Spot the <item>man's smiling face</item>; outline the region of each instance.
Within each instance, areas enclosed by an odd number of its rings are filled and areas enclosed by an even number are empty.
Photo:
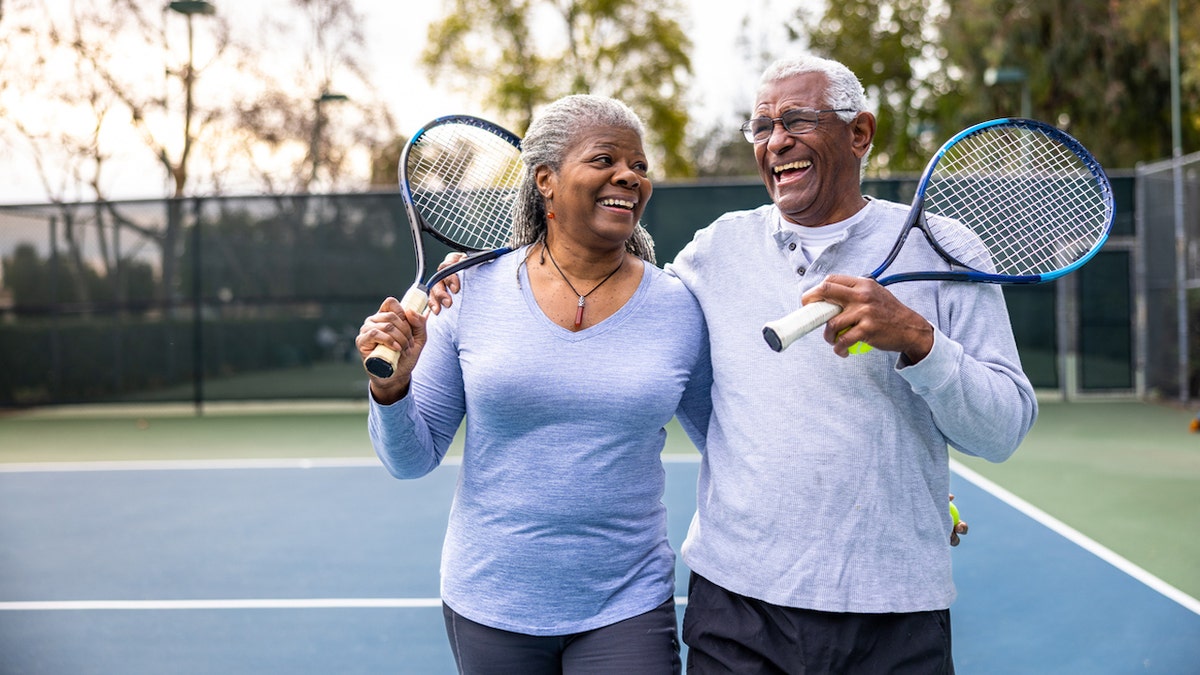
[[[848,218],[863,206],[860,188],[860,165],[874,131],[872,123],[868,133],[862,119],[870,113],[862,113],[851,123],[842,122],[833,111],[820,114],[817,129],[799,135],[788,132],[777,122],[768,139],[753,146],[761,178],[771,197],[787,220],[805,226],[816,227]],[[760,90],[754,112],[755,117],[778,118],[786,111],[801,108],[820,110],[829,108],[826,97],[827,79],[823,73],[803,73],[765,84]]]

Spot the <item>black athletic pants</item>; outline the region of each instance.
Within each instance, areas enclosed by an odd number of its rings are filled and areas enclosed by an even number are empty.
[[[445,624],[459,672],[466,675],[679,675],[681,668],[674,601],[673,597],[651,611],[604,627],[580,633],[558,636],[533,636],[489,627],[466,619],[443,604]]]
[[[746,674],[953,675],[949,610],[894,614],[857,614],[821,612],[773,605],[728,591],[693,573],[689,582],[688,602],[683,621],[683,640],[688,646],[687,675]]]

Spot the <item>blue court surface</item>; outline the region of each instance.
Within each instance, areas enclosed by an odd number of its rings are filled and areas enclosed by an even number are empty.
[[[438,558],[458,466],[448,465],[417,481],[393,480],[374,460],[208,462],[0,466],[0,674],[88,674],[393,673],[435,675],[455,673],[444,635],[438,593]],[[952,486],[972,532],[954,552],[959,598],[952,608],[956,666],[959,674],[1200,674],[1200,604],[1096,547],[959,467]],[[697,467],[694,456],[673,456],[667,464],[671,537],[678,549],[692,512]],[[681,601],[686,591],[686,569],[679,565],[676,584]]]

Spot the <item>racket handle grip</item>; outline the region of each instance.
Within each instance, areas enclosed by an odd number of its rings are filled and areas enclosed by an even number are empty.
[[[377,345],[364,361],[364,367],[368,373],[377,377],[384,379],[389,378],[393,375],[400,356],[399,352],[391,349],[383,345]]]
[[[766,323],[762,330],[764,339],[773,351],[779,352],[783,351],[795,341],[822,325],[842,311],[842,307],[836,304],[822,301],[817,301],[805,305],[788,315],[777,320]]]
[[[364,361],[364,366],[367,372],[377,377],[385,379],[391,377],[394,373],[400,357],[400,353],[383,345],[377,345]],[[413,286],[406,293],[400,301],[402,307],[418,314],[423,313],[428,305],[428,294],[417,286]]]
[[[427,292],[418,286],[412,286],[402,298],[400,302],[402,307],[417,314],[423,314],[427,308],[429,298]]]

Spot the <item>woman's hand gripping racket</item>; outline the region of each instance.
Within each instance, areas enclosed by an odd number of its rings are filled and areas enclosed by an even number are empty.
[[[943,280],[1009,284],[1032,284],[1054,280],[1082,266],[1095,255],[1109,235],[1115,215],[1111,185],[1100,165],[1078,141],[1054,127],[1028,119],[997,119],[967,128],[946,142],[929,162],[919,183],[907,221],[889,256],[868,276],[882,285],[913,280]],[[777,353],[841,312],[841,306],[819,300],[762,327],[764,339]],[[921,228],[930,244],[954,269],[947,271],[906,272],[879,278],[895,259],[913,228]]]
[[[512,227],[512,206],[521,174],[520,141],[516,135],[490,122],[470,116],[455,115],[438,118],[424,126],[406,144],[400,162],[400,188],[411,229],[417,267],[415,283],[401,299],[402,307],[423,314],[428,304],[428,289],[450,274],[505,254]],[[454,249],[471,255],[425,279],[426,262],[423,236],[432,236]],[[363,362],[368,373],[381,378],[392,377],[399,358],[398,352],[379,344]]]

